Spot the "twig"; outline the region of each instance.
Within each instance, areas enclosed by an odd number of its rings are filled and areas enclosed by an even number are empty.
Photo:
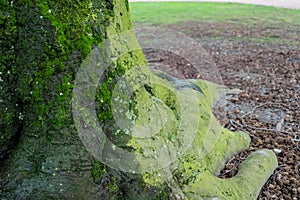
[[[146,61],[151,62],[162,62],[164,60],[162,59],[149,59]]]
[[[227,162],[225,165],[227,166],[229,163],[235,159],[237,158],[235,156],[228,161]]]
[[[299,162],[295,165],[295,169],[297,169],[297,171],[300,171],[298,168],[299,168],[300,164],[300,162]]]
[[[284,131],[279,130],[279,131],[275,129],[271,129],[265,128],[256,127],[248,125],[244,125],[234,121],[235,120],[230,119],[229,121],[231,121],[240,126],[246,128],[248,128],[256,130],[260,130],[273,132],[277,132],[290,135],[294,134],[296,133]]]
[[[243,118],[248,115],[250,114],[254,114],[252,113],[258,108],[263,106],[267,104],[268,103],[265,103],[258,105],[254,107],[251,111],[241,116]]]
[[[236,128],[239,129],[239,128],[237,125],[236,127],[236,123],[238,125],[241,127],[245,127],[243,125],[238,123],[231,119],[229,121],[231,125],[232,125]],[[245,132],[252,137],[257,139],[257,137],[244,129],[240,129]]]
[[[240,160],[237,160],[237,165],[235,162],[234,165],[230,170],[226,171],[223,173],[218,176],[221,177],[219,176],[224,176],[224,175],[229,173],[232,172],[232,171],[237,169],[241,162]],[[234,157],[233,158],[229,160],[226,164],[226,166],[233,160],[238,158]]]

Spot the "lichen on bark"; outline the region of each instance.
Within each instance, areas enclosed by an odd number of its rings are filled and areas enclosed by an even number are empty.
[[[1,76],[0,89],[1,97],[0,107],[1,154],[8,155],[1,158],[1,198],[20,199],[28,198],[32,199],[45,197],[59,199],[67,199],[72,198],[83,199],[110,198],[118,196],[122,187],[115,188],[126,175],[121,175],[110,169],[101,180],[110,180],[115,183],[111,185],[104,181],[98,186],[94,181],[92,175],[97,176],[97,169],[93,159],[82,144],[79,138],[73,123],[71,105],[72,88],[76,73],[82,62],[94,47],[111,35],[131,28],[127,1],[120,2],[103,0],[97,1],[71,1],[67,0],[59,1],[24,1],[1,1],[1,26],[5,28],[1,33]],[[144,59],[140,51],[127,56],[118,61],[118,73],[129,67],[131,62]],[[127,17],[127,20],[121,20],[120,16]]]
[[[199,198],[203,195],[215,194],[224,197],[227,189],[231,189],[227,183],[220,185],[213,175],[230,156],[247,147],[249,142],[248,137],[242,134],[234,134],[218,125],[212,114],[211,101],[206,82],[189,80],[191,84],[200,88],[203,93],[190,88],[178,91],[170,82],[151,73],[146,64],[146,60],[140,47],[132,51],[127,40],[116,40],[117,36],[132,30],[127,0],[96,0],[73,1],[69,0],[55,1],[44,0],[38,1],[19,0],[21,1],[2,1],[0,24],[5,28],[1,33],[0,98],[0,134],[1,154],[7,155],[1,158],[0,189],[0,199],[38,199],[42,198],[65,199],[168,199],[170,194],[183,193],[192,198]],[[111,42],[109,49],[110,53],[117,56],[100,79],[96,94],[97,118],[108,138],[120,146],[141,154],[147,147],[154,155],[145,155],[155,160],[158,156],[158,171],[143,171],[143,167],[152,167],[144,164],[142,157],[129,158],[128,162],[137,162],[143,173],[125,172],[109,167],[93,158],[82,143],[75,127],[72,112],[72,94],[75,78],[84,61],[97,46],[107,40]],[[113,91],[121,77],[137,69],[147,77],[148,82],[134,93],[129,115],[137,125],[149,125],[151,121],[148,117],[151,108],[158,108],[158,112],[165,122],[158,134],[144,141],[136,139],[118,128],[113,115],[112,104]],[[181,135],[190,131],[196,131],[196,136],[191,149],[179,157],[175,156],[181,143]],[[185,117],[192,122],[202,123],[194,130],[194,126],[180,127],[181,117]],[[195,109],[188,112],[180,108],[179,101],[184,101],[186,105],[200,105],[200,110]],[[203,144],[207,132],[212,139],[207,141],[217,144],[209,153]],[[271,154],[266,153],[272,160],[264,169],[263,179],[274,166],[275,161]],[[172,158],[170,164],[160,152],[159,148],[167,150]],[[215,131],[223,135],[224,140],[211,141],[215,138]],[[213,183],[224,189],[219,193],[212,188]],[[131,31],[131,38],[137,46],[137,40]],[[169,149],[165,148],[164,142],[169,142]],[[160,161],[171,166],[160,166]],[[120,131],[120,137],[113,136]],[[238,182],[247,176],[242,175]],[[255,162],[260,159],[253,158]],[[196,96],[195,100],[190,98]]]

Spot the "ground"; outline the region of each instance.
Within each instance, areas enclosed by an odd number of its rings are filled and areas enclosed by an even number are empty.
[[[227,178],[234,176],[238,169],[239,164],[252,152],[264,148],[271,149],[276,153],[279,165],[262,189],[258,199],[294,199],[300,199],[300,144],[300,46],[299,27],[280,23],[271,26],[249,26],[238,23],[212,23],[190,22],[180,22],[175,24],[164,26],[184,33],[198,41],[214,60],[222,77],[224,84],[230,88],[237,88],[243,91],[237,95],[229,95],[222,103],[215,106],[215,114],[223,126],[234,131],[243,131],[249,134],[252,140],[250,149],[237,155],[229,161],[220,173],[220,177]],[[152,68],[160,64],[169,68],[168,72],[175,76],[182,74],[187,78],[201,78],[201,74],[198,74],[194,67],[183,58],[166,52],[145,48],[144,52]]]

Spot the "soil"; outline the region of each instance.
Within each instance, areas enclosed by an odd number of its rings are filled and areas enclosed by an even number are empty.
[[[236,23],[223,23],[217,24],[191,22],[166,26],[184,33],[198,41],[210,55],[216,64],[221,75],[224,85],[242,90],[240,94],[228,96],[221,106],[215,106],[215,114],[223,126],[234,131],[244,131],[251,136],[251,145],[249,150],[242,152],[231,159],[220,173],[219,177],[224,178],[232,177],[237,173],[239,164],[252,152],[264,148],[273,150],[277,156],[279,165],[262,189],[258,199],[287,200],[295,200],[300,199],[300,76],[300,36],[299,27],[280,24],[271,27],[265,26],[250,27]],[[166,52],[150,49],[144,50],[151,67],[161,64],[170,70],[166,70],[173,75],[180,74],[180,78],[202,78],[195,68],[184,58]]]

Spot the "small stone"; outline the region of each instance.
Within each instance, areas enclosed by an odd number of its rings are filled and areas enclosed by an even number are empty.
[[[259,145],[263,144],[263,141],[260,139],[259,138],[257,142]]]
[[[289,194],[289,192],[286,188],[282,188],[283,193],[287,195]],[[291,198],[290,197],[290,199],[291,199]]]
[[[292,183],[296,183],[297,181],[297,179],[295,177],[291,177],[290,180]],[[293,188],[293,191],[295,189],[297,192],[297,189],[296,188]]]
[[[292,199],[288,194],[284,194],[284,199],[287,200],[292,200]]]
[[[293,158],[294,154],[291,152],[289,152],[289,154],[288,152],[286,156],[290,158]]]
[[[277,154],[281,153],[283,151],[280,149],[274,148],[273,151]]]
[[[297,189],[295,188],[292,189],[293,193],[293,194],[297,194]]]
[[[240,112],[240,110],[239,109],[235,109],[234,112],[235,114],[239,114]]]
[[[269,184],[269,188],[271,189],[275,189],[275,185],[271,184]]]

